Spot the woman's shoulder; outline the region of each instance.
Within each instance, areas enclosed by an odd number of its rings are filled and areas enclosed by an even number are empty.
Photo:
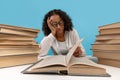
[[[78,35],[77,31],[78,30],[74,29],[70,31],[66,31],[65,35],[66,33],[66,36],[72,36],[70,37],[74,36],[73,37],[77,35]]]
[[[77,32],[77,30],[73,28],[71,31],[67,31],[66,33],[71,34],[76,34]]]

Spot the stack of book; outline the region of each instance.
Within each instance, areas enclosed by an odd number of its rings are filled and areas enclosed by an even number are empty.
[[[99,27],[99,35],[96,36],[96,40],[94,44],[92,44],[92,48],[93,54],[94,56],[98,57],[98,63],[99,63],[112,66],[119,67],[120,67],[120,22],[118,22],[116,23],[110,24],[102,26]]]
[[[27,64],[32,63],[37,61],[37,56],[40,50],[39,46],[35,40],[34,40],[37,36],[40,31],[41,30],[36,29],[21,27],[8,25],[4,24],[0,24],[0,68],[4,67],[8,67],[13,66]]]

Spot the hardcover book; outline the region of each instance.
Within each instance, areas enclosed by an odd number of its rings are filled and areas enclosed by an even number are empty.
[[[74,57],[73,54],[75,50],[79,45],[82,40],[81,40],[77,42],[76,43],[71,49],[66,56],[61,55],[51,56],[44,59],[42,59],[37,62],[33,64],[29,67],[23,71],[21,72],[25,74],[32,73],[39,73],[43,74],[48,73],[53,74],[51,73],[60,74],[74,75],[78,75],[93,76],[111,76],[106,73],[106,69],[102,67],[98,64],[92,61],[86,57]]]

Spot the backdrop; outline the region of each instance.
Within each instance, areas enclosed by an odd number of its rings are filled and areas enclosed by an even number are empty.
[[[83,46],[85,47],[87,54],[88,55],[92,55],[91,46],[94,42],[97,34],[98,34],[98,27],[102,25],[109,24],[120,21],[120,9],[119,11],[120,5],[120,0],[0,0],[0,24],[9,24],[11,25],[22,26],[30,28],[40,29],[41,30],[36,40],[39,44],[42,38],[43,38],[43,34],[41,29],[42,21],[44,16],[49,10],[56,9],[61,9],[67,12],[73,21],[74,27],[78,31],[80,38],[84,37],[85,39],[83,42]]]

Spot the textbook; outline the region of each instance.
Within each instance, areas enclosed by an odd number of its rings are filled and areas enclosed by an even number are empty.
[[[110,59],[104,58],[100,58],[99,56],[98,61],[99,59],[98,63],[101,64],[107,65],[120,68],[120,60]]]
[[[115,22],[117,23],[106,24],[108,25],[99,26],[99,32],[100,30],[111,29],[116,28],[120,28],[120,22]]]
[[[119,28],[115,28],[105,29],[99,31],[100,35],[109,34],[120,34],[120,26]]]
[[[15,36],[19,36],[30,37],[34,38],[37,37],[38,33],[39,35],[40,30],[38,29],[29,28],[16,26],[3,24],[0,24],[0,34],[4,34],[8,35],[8,33],[10,37],[11,35]]]
[[[115,39],[115,40],[120,39],[120,34],[106,34],[104,35],[96,35],[96,40],[99,41],[103,41]]]
[[[92,44],[92,49],[95,50],[120,50],[120,45],[118,44],[105,44],[101,43],[103,44]]]
[[[93,56],[100,58],[111,59],[116,60],[120,60],[120,50],[92,50],[93,52]]]
[[[33,64],[23,71],[22,72],[22,73],[27,74],[33,74],[37,73],[38,75],[38,73],[43,74],[58,74],[73,75],[78,75],[93,76],[105,76],[103,77],[108,76],[106,77],[110,76],[106,73],[106,69],[103,68],[98,64],[92,61],[86,57],[74,57],[73,54],[75,50],[79,45],[83,39],[77,42],[76,43],[70,50],[66,56],[64,55],[57,55],[48,57],[44,59],[40,59],[40,60]]]
[[[0,68],[5,68],[9,67],[18,66],[22,65],[29,64],[36,62],[37,60],[38,53],[31,53],[27,54],[29,53],[24,54],[26,53],[22,54],[23,53],[19,54],[16,53],[15,55],[11,54],[13,55],[0,55]]]

